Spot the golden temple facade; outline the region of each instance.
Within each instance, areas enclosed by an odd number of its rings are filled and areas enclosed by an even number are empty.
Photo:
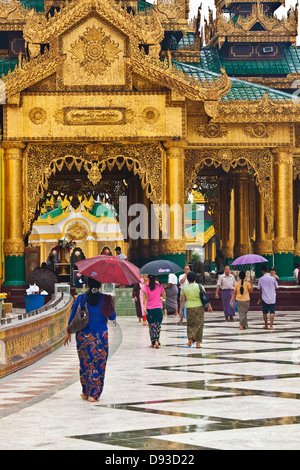
[[[290,280],[296,262],[300,261],[300,105],[297,98],[300,61],[296,44],[298,17],[296,8],[289,11],[286,19],[278,20],[274,13],[282,2],[216,0],[216,17],[211,13],[203,32],[199,29],[201,13],[193,21],[189,21],[189,2],[185,0],[160,0],[154,5],[138,0],[66,0],[24,1],[13,0],[0,3],[2,90],[2,187],[1,221],[3,284],[7,289],[25,283],[25,253],[32,227],[45,201],[54,194],[66,195],[75,209],[80,205],[80,198],[108,194],[114,204],[120,195],[127,196],[128,208],[139,202],[149,209],[151,205],[183,208],[192,190],[200,191],[209,205],[221,250],[228,260],[252,252],[267,256],[276,266],[281,280]],[[149,229],[149,237],[139,238],[125,236],[129,258],[138,263],[159,256],[175,259],[182,266],[185,262],[187,240],[184,235],[177,237],[184,222],[171,212],[169,237],[164,237],[161,225],[156,237],[150,236],[150,219],[146,217],[143,222]],[[128,212],[129,222],[135,214]]]

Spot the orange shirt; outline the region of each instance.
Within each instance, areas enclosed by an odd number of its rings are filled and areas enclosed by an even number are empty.
[[[244,280],[243,287],[244,287],[244,291],[243,296],[240,292],[241,284],[241,279],[234,287],[234,291],[236,294],[236,300],[241,301],[246,301],[250,300],[250,296],[249,291],[251,288],[251,284],[247,281]]]

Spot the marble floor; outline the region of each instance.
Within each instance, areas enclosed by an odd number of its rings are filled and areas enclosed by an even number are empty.
[[[222,313],[206,313],[203,344],[201,349],[187,348],[186,325],[180,326],[176,317],[165,318],[162,326],[160,350],[149,348],[148,328],[138,323],[136,317],[119,317],[116,325],[109,324],[110,351],[103,394],[99,403],[89,403],[80,398],[81,391],[78,376],[78,362],[74,338],[70,346],[62,348],[36,364],[0,380],[0,445],[2,450],[82,450],[131,451],[144,450],[151,451],[234,450],[300,450],[300,312],[280,312],[276,317],[274,330],[263,330],[262,313],[249,312],[249,329],[241,332],[237,322],[225,322]]]

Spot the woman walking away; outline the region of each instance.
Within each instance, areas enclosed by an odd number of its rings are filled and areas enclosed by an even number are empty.
[[[188,347],[191,347],[193,342],[196,342],[196,347],[200,349],[203,336],[204,320],[204,307],[201,301],[200,294],[200,290],[199,285],[195,283],[196,279],[196,274],[193,272],[188,272],[187,277],[189,284],[182,289],[182,294],[180,308],[180,314],[182,317],[182,308],[186,299],[187,325]],[[212,308],[209,303],[208,310],[210,312],[212,312]]]
[[[165,285],[166,301],[167,316],[168,315],[173,315],[178,316],[178,288],[177,286],[178,282],[177,277],[175,274],[171,273],[168,277],[168,284]]]
[[[107,358],[108,356],[108,337],[107,318],[112,321],[117,317],[110,296],[102,294],[98,291],[102,284],[92,278],[88,278],[87,282],[88,290],[87,294],[79,295],[76,299],[69,320],[69,326],[74,317],[80,302],[83,309],[86,302],[89,315],[89,321],[86,327],[76,333],[76,338],[77,350],[80,363],[80,379],[82,387],[82,392],[81,397],[92,402],[99,400],[103,389]],[[67,331],[63,345],[67,345],[71,340],[71,334]]]
[[[248,328],[248,324],[247,315],[249,310],[250,304],[250,295],[253,291],[253,279],[251,279],[251,283],[245,280],[246,275],[244,271],[241,271],[239,274],[240,281],[234,286],[234,288],[231,299],[231,305],[233,306],[236,299],[240,322],[239,326],[241,330]]]
[[[157,282],[155,276],[149,276],[149,284],[144,286],[144,305],[147,312],[147,322],[148,320],[150,338],[152,346],[157,349],[159,348],[159,344],[161,325],[163,317],[163,309],[161,297],[165,300],[165,292],[163,286]]]

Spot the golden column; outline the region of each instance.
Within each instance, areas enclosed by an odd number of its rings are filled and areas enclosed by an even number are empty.
[[[289,149],[279,148],[274,151],[274,164],[275,196],[274,213],[275,237],[273,247],[274,251],[275,267],[277,268],[278,274],[281,280],[288,280],[293,279],[294,259],[294,250],[295,244],[293,236],[293,157]]]
[[[150,201],[146,193],[146,189],[143,189],[142,184],[140,184],[138,189],[139,197],[139,203],[143,205],[143,212],[141,215],[141,224],[144,226],[141,228],[142,236],[138,241],[138,250],[139,258],[146,261],[149,257],[149,248],[150,226],[150,220],[149,216],[150,212]],[[147,239],[145,237],[147,231]]]
[[[136,227],[131,225],[131,223],[136,217],[131,215],[132,216],[128,216],[128,229],[129,247],[127,255],[130,260],[136,260],[138,257],[138,245],[139,241],[136,237],[135,231]],[[130,213],[130,207],[139,202],[138,197],[138,182],[135,176],[129,179],[129,205],[128,210]]]
[[[184,215],[185,194],[184,179],[184,164],[186,141],[168,141],[163,143],[167,150],[166,171],[166,203],[168,207],[170,216],[170,235],[168,239],[162,239],[160,246],[163,254],[173,261],[182,266],[185,264],[185,250]]]
[[[25,284],[25,260],[24,256],[25,248],[24,244],[23,227],[23,151],[25,144],[21,142],[2,142],[2,147],[4,150],[4,171],[5,179],[4,200],[5,216],[3,249],[5,257],[5,280],[4,285],[7,286],[21,285]]]
[[[219,184],[220,212],[220,232],[221,250],[224,256],[228,260],[233,260],[233,254],[234,240],[231,236],[232,208],[233,191],[231,191],[231,181],[229,177],[224,176],[220,176],[219,180]]]
[[[256,186],[256,229],[255,252],[257,254],[259,254],[265,257],[268,256],[273,256],[273,240],[272,233],[270,229],[267,225],[265,210],[265,205],[264,198],[260,190]]]
[[[234,175],[234,192],[235,214],[235,233],[234,256],[237,257],[250,253],[250,209],[249,186],[249,176],[247,170],[243,169],[236,169]]]

